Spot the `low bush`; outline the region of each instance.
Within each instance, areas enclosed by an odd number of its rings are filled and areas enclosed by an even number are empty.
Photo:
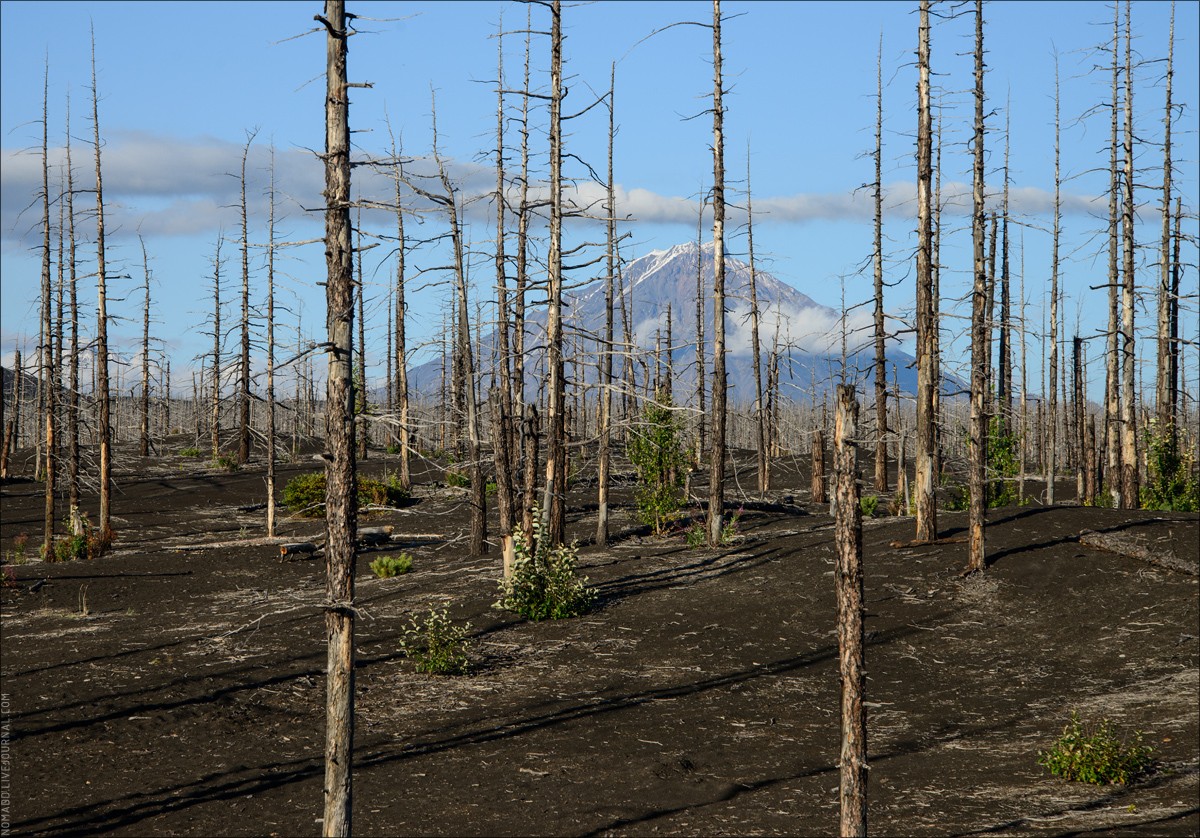
[[[412,556],[407,553],[402,553],[397,556],[381,556],[372,561],[369,566],[378,578],[389,578],[404,574],[411,570],[413,561]]]
[[[452,487],[463,488],[469,488],[471,484],[470,478],[465,474],[461,472],[452,470],[448,470],[445,475],[447,485]]]
[[[416,669],[420,672],[437,675],[454,675],[465,674],[469,668],[468,652],[470,623],[458,627],[450,620],[447,608],[438,611],[432,607],[423,621],[413,617],[401,641],[401,649],[405,656],[412,660]]]
[[[1152,748],[1142,745],[1142,733],[1135,732],[1132,743],[1118,737],[1110,720],[1103,719],[1098,726],[1083,725],[1077,713],[1073,711],[1070,722],[1065,727],[1062,734],[1049,750],[1039,754],[1038,763],[1049,770],[1051,774],[1069,780],[1101,785],[1110,784],[1125,784],[1150,769],[1152,762]]]
[[[305,517],[318,517],[322,515],[326,497],[326,476],[323,470],[295,476],[284,486],[281,503],[293,514]],[[398,478],[392,476],[385,482],[363,477],[358,478],[358,502],[360,507],[372,506],[401,507],[409,498],[409,493],[399,486]]]
[[[864,518],[873,518],[877,511],[879,504],[879,500],[878,496],[872,495],[868,495],[860,498],[860,509]]]
[[[1193,512],[1200,510],[1200,483],[1197,479],[1191,454],[1191,448],[1186,438],[1181,439],[1172,429],[1159,430],[1157,420],[1151,420],[1151,427],[1145,431],[1147,478],[1146,485],[1141,488],[1139,501],[1142,508],[1151,510]]]
[[[577,616],[587,612],[595,600],[595,592],[587,584],[588,579],[577,576],[577,545],[558,545],[551,547],[541,536],[540,515],[535,506],[532,544],[529,536],[518,527],[513,535],[515,558],[511,577],[501,580],[499,587],[500,596],[494,607],[514,612],[530,620],[559,619]]]
[[[189,448],[184,448],[179,451],[179,457],[198,458],[201,456],[201,450],[197,447],[187,447]]]

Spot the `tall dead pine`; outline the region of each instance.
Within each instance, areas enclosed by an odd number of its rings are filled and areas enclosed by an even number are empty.
[[[932,128],[930,102],[930,61],[929,0],[921,0],[918,54],[918,112],[917,167],[918,228],[916,310],[917,342],[917,375],[915,469],[916,541],[934,541],[937,535],[934,465],[936,416],[934,406],[934,394],[938,384],[935,367],[937,321],[934,312],[931,193],[932,171]]]
[[[99,518],[97,526],[102,544],[110,543],[112,537],[111,520],[111,443],[112,439],[107,328],[107,270],[105,248],[105,217],[104,213],[100,134],[98,114],[98,93],[96,81],[94,27],[92,37],[92,87],[97,239],[97,306],[95,374],[98,413],[97,422],[99,481]]]
[[[836,576],[838,613],[839,668],[841,681],[840,825],[840,836],[865,836],[867,832],[867,733],[866,728],[864,640],[864,578],[862,562],[862,518],[857,481],[857,435],[858,406],[853,385],[838,385],[834,448],[835,488],[834,507],[837,566]]]
[[[315,17],[327,30],[327,89],[325,105],[325,226],[328,377],[325,426],[326,496],[326,579],[327,689],[323,835],[343,836],[351,833],[354,708],[354,565],[357,522],[356,463],[352,370],[354,301],[352,231],[350,211],[351,178],[347,67],[347,22],[344,0],[326,0],[324,17]]]
[[[726,452],[727,384],[725,326],[725,275],[726,271],[724,249],[725,200],[724,165],[724,123],[721,20],[720,0],[713,0],[713,61],[714,77],[713,100],[713,243],[714,274],[713,289],[714,362],[712,394],[712,420],[707,532],[709,546],[716,547],[721,543],[723,527],[724,487],[724,464]]]
[[[987,417],[985,411],[988,365],[986,308],[988,284],[984,242],[986,231],[984,183],[984,82],[982,0],[976,0],[975,86],[974,93],[975,112],[973,150],[973,214],[974,282],[972,298],[969,458],[968,484],[969,490],[969,547],[968,570],[981,571],[985,568],[984,549],[984,514],[986,507],[986,475]]]
[[[873,257],[874,279],[874,314],[875,384],[875,422],[876,428],[874,484],[876,492],[887,492],[889,487],[887,471],[887,385],[882,238],[882,59],[883,36],[881,31],[877,61],[877,95],[875,149],[874,154],[875,178],[873,186],[874,208],[874,236]]]

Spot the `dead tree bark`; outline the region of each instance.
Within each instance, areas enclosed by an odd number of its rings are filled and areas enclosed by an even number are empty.
[[[13,407],[4,429],[3,443],[0,447],[0,478],[9,478],[10,454],[16,450],[20,419],[20,395],[22,387],[22,358],[20,350],[15,350],[12,380],[12,393]]]
[[[398,406],[398,431],[397,438],[400,459],[398,477],[401,487],[407,490],[411,489],[411,412],[408,381],[406,319],[407,312],[406,297],[406,241],[401,187],[404,179],[403,160],[389,123],[388,127],[395,170],[394,180],[397,224],[394,335],[395,369],[396,373],[395,396]]]
[[[150,368],[149,362],[150,286],[151,278],[148,265],[148,258],[143,237],[139,233],[139,240],[143,256],[144,290],[142,352],[142,386],[140,410],[139,455],[147,458],[150,454]]]
[[[1004,168],[1004,179],[1002,205],[1000,258],[1001,263],[999,280],[1000,292],[1000,317],[998,355],[997,400],[1001,434],[1010,434],[1013,410],[1012,379],[1011,305],[1009,218],[1009,166],[1011,131],[1011,95],[1006,108]]]
[[[1171,294],[1171,239],[1172,141],[1172,101],[1174,22],[1174,2],[1172,5],[1166,75],[1166,101],[1164,121],[1163,175],[1161,223],[1160,278],[1157,300],[1156,415],[1159,433],[1167,435],[1172,450],[1176,444],[1176,427],[1175,405],[1172,395],[1172,361],[1176,349],[1170,334],[1172,311],[1179,303]]]
[[[1119,88],[1120,67],[1118,55],[1120,39],[1119,16],[1119,2],[1115,0],[1112,43],[1111,114],[1109,176],[1109,244],[1108,275],[1109,313],[1106,337],[1106,378],[1104,423],[1105,481],[1115,507],[1122,508],[1122,462],[1120,442],[1120,399],[1119,328],[1120,317],[1119,290],[1120,278],[1118,262],[1120,219],[1118,208],[1119,183],[1118,166],[1118,117],[1120,109]]]
[[[49,72],[47,59],[44,76],[43,105],[42,189],[43,209],[43,230],[41,284],[41,320],[42,344],[40,348],[40,379],[42,383],[44,413],[40,418],[44,426],[45,442],[44,520],[42,554],[47,561],[53,558],[54,542],[56,460],[57,394],[59,384],[52,345],[54,331],[52,317],[50,213],[48,141],[48,84]]]
[[[917,155],[918,195],[918,233],[916,311],[917,329],[917,365],[918,377],[916,407],[917,416],[915,478],[916,508],[916,541],[934,541],[937,535],[934,470],[933,466],[935,439],[934,389],[939,386],[933,372],[937,323],[933,313],[931,203],[930,189],[932,177],[931,146],[929,0],[921,0],[918,55],[918,132]]]
[[[874,153],[875,179],[873,186],[874,198],[874,243],[873,256],[874,278],[874,338],[875,360],[875,423],[876,427],[874,487],[877,492],[887,492],[889,487],[887,471],[887,377],[882,238],[882,57],[883,36],[881,31],[877,60],[877,95],[875,149]]]
[[[974,281],[972,300],[971,337],[970,441],[968,484],[970,498],[968,528],[969,547],[968,570],[974,572],[985,570],[984,520],[986,507],[986,465],[987,419],[985,405],[988,366],[986,309],[987,287],[987,267],[985,259],[985,239],[986,231],[984,181],[984,141],[985,137],[984,102],[983,21],[982,0],[976,0],[975,23],[975,63],[973,165],[973,213]]]
[[[240,187],[240,207],[242,231],[241,251],[242,281],[240,336],[239,377],[237,400],[238,418],[238,447],[237,460],[239,464],[246,464],[250,457],[252,442],[250,423],[250,334],[248,217],[246,193],[246,166],[250,147],[256,135],[256,131],[248,133],[241,160]]]
[[[350,211],[351,178],[347,54],[348,31],[344,0],[326,0],[324,17],[316,16],[327,30],[327,87],[325,107],[325,228],[328,362],[325,441],[326,479],[326,569],[327,697],[323,835],[343,836],[351,834],[354,709],[354,567],[357,520],[356,462],[352,372],[354,304],[352,230]]]
[[[275,498],[276,468],[276,454],[275,450],[276,428],[274,371],[275,365],[274,304],[274,272],[276,216],[275,150],[272,144],[270,151],[270,156],[267,264],[266,337],[267,348],[266,373],[266,535],[274,538],[276,510]]]
[[[219,232],[214,259],[214,280],[213,349],[211,363],[211,413],[210,426],[212,459],[216,460],[220,455],[220,395],[221,373],[221,325],[220,278],[222,263],[220,254],[223,236]]]
[[[725,272],[724,235],[725,213],[724,152],[724,123],[721,21],[720,0],[713,0],[713,59],[714,77],[713,100],[713,209],[714,275],[713,298],[714,353],[712,431],[707,531],[709,547],[720,546],[723,529],[724,485],[724,468],[726,452],[727,390],[725,328]]]
[[[497,314],[497,360],[498,398],[492,401],[495,428],[493,447],[496,475],[498,523],[504,577],[508,578],[515,558],[512,537],[514,517],[514,497],[512,443],[514,435],[512,419],[512,387],[510,358],[509,309],[507,281],[506,232],[506,177],[504,161],[504,93],[503,26],[501,22],[498,44],[496,149],[496,233],[495,256]]]
[[[857,479],[857,430],[858,408],[853,386],[838,385],[835,433],[835,537],[837,552],[837,580],[839,667],[841,683],[840,824],[840,836],[865,836],[867,832],[867,743],[865,689],[864,616],[864,577],[862,563],[862,526]]]
[[[1086,404],[1082,350],[1083,346],[1082,339],[1074,334],[1072,342],[1072,394],[1073,440],[1076,451],[1075,465],[1076,477],[1076,496],[1081,502],[1084,497],[1086,480],[1085,425]]]
[[[706,352],[704,322],[706,296],[703,282],[704,264],[702,242],[703,220],[703,208],[706,202],[701,200],[700,210],[697,216],[697,236],[696,240],[697,260],[696,291],[696,363],[697,375],[696,379],[697,417],[697,440],[694,465],[699,466],[707,451],[706,425],[707,421],[706,400]],[[627,368],[630,367],[627,355]],[[628,349],[632,353],[632,344]],[[632,388],[632,379],[628,383]]]
[[[1049,364],[1048,409],[1046,467],[1046,501],[1048,505],[1054,505],[1056,498],[1055,486],[1057,469],[1057,450],[1058,400],[1057,393],[1059,368],[1058,345],[1059,247],[1061,231],[1060,121],[1060,103],[1058,61],[1056,54],[1055,59],[1055,150],[1054,155],[1055,189],[1052,237],[1049,342],[1048,360]]]
[[[755,413],[757,452],[757,488],[760,496],[764,496],[770,490],[770,464],[767,435],[767,417],[764,400],[762,376],[759,325],[759,310],[757,292],[757,275],[753,239],[753,223],[752,194],[750,178],[750,148],[747,144],[747,236],[748,244],[751,335],[752,362],[754,369],[755,399],[754,403]]]
[[[74,190],[70,124],[70,100],[68,94],[66,110],[66,136],[65,145],[67,184],[66,199],[67,205],[68,251],[70,330],[66,416],[67,420],[67,448],[68,518],[73,535],[83,535],[83,520],[80,510],[79,389],[79,340],[77,262],[77,247],[73,196]]]
[[[1139,501],[1138,459],[1136,434],[1135,343],[1135,284],[1133,120],[1132,36],[1130,2],[1126,0],[1125,25],[1125,87],[1124,108],[1122,242],[1123,250],[1122,321],[1121,331],[1122,391],[1121,408],[1122,508],[1137,508]]]
[[[107,326],[107,272],[105,248],[105,233],[100,134],[98,114],[98,91],[96,82],[94,26],[92,32],[92,99],[93,111],[97,240],[97,295],[98,299],[95,366],[97,383],[98,414],[99,516],[97,527],[101,544],[106,545],[112,541],[111,514],[111,442],[109,368]]]
[[[358,210],[355,228],[355,291],[358,309],[357,326],[358,337],[357,346],[358,365],[355,386],[356,432],[358,447],[358,459],[362,461],[368,459],[369,428],[368,423],[369,398],[366,371],[365,336],[365,284],[363,278],[362,256],[361,205]]]
[[[828,502],[825,487],[825,466],[824,433],[821,427],[813,429],[811,445],[811,504],[822,505]]]
[[[608,98],[609,121],[606,218],[605,318],[604,333],[600,349],[599,392],[598,512],[596,546],[607,547],[609,534],[609,501],[611,426],[614,336],[614,295],[616,228],[615,189],[613,156],[615,141],[615,61],[610,68],[610,88]]]

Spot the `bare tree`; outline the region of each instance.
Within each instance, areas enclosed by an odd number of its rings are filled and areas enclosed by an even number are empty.
[[[354,709],[354,566],[357,525],[357,490],[352,380],[354,293],[352,230],[350,211],[351,180],[347,45],[350,36],[344,0],[326,0],[324,17],[315,16],[327,30],[327,88],[325,104],[325,223],[327,331],[328,368],[325,429],[326,491],[326,567],[327,697],[323,835],[342,836],[351,834]]]
[[[98,405],[99,517],[97,526],[101,545],[110,543],[113,535],[111,525],[111,440],[109,367],[107,325],[107,268],[105,254],[105,233],[100,133],[98,114],[98,92],[96,80],[94,25],[91,40],[92,93],[94,140],[97,241],[97,292],[98,296],[95,369]]]
[[[67,421],[67,446],[68,518],[73,536],[83,534],[83,520],[80,510],[79,389],[79,340],[77,264],[77,247],[75,226],[73,170],[71,148],[70,117],[70,100],[68,95],[66,109],[65,149],[67,185],[66,193],[68,236],[68,251],[70,330],[66,415]]]
[[[1163,160],[1163,176],[1161,222],[1160,278],[1157,299],[1156,413],[1159,433],[1166,435],[1172,448],[1176,445],[1175,434],[1176,419],[1172,367],[1178,350],[1170,333],[1170,325],[1173,320],[1173,310],[1178,307],[1178,300],[1172,295],[1171,228],[1172,152],[1172,101],[1174,26],[1174,1],[1172,3],[1166,75]]]
[[[937,323],[933,311],[933,261],[930,188],[932,177],[931,145],[929,0],[921,0],[918,55],[918,137],[917,141],[918,215],[917,281],[916,298],[917,346],[916,451],[915,474],[916,512],[916,541],[934,541],[937,535],[934,470],[933,466],[935,441],[934,391],[939,385],[934,373],[935,346]]]
[[[510,355],[509,310],[507,278],[506,233],[506,177],[504,161],[504,95],[503,26],[502,21],[498,38],[497,83],[496,172],[497,181],[495,198],[496,214],[495,268],[496,274],[497,328],[497,366],[498,393],[493,402],[493,447],[496,477],[498,522],[504,578],[509,577],[515,558],[512,536],[514,519],[513,449],[514,433],[511,413],[513,404]]]
[[[985,255],[984,141],[985,137],[984,100],[983,23],[982,0],[976,0],[975,27],[975,78],[974,99],[975,109],[973,151],[973,205],[974,285],[972,299],[971,338],[970,441],[968,482],[969,488],[969,545],[968,568],[971,572],[985,570],[984,517],[987,503],[985,477],[987,433],[987,419],[985,408],[988,363],[986,341],[988,325],[986,321],[987,271]]]
[[[1055,503],[1055,481],[1057,469],[1057,425],[1058,407],[1057,392],[1059,368],[1058,344],[1059,250],[1061,227],[1060,123],[1060,103],[1058,59],[1055,54],[1055,192],[1052,237],[1049,342],[1048,360],[1049,364],[1048,409],[1046,464],[1046,501],[1049,506]]]
[[[1105,443],[1106,459],[1105,477],[1114,505],[1119,508],[1124,506],[1122,496],[1121,403],[1119,349],[1119,330],[1120,314],[1119,291],[1120,278],[1118,260],[1120,220],[1118,209],[1120,185],[1118,170],[1118,116],[1121,106],[1119,96],[1120,65],[1118,55],[1120,39],[1119,16],[1119,0],[1114,0],[1114,13],[1112,42],[1111,117],[1109,173],[1109,245],[1108,274],[1109,312],[1106,340]]]
[[[148,263],[148,257],[143,237],[139,234],[139,238],[143,259],[144,289],[142,350],[142,386],[140,412],[139,455],[147,458],[150,454],[150,385],[149,356],[150,339],[149,335],[150,313],[150,290],[151,276]]]
[[[713,289],[714,361],[712,396],[712,432],[707,532],[709,546],[719,546],[722,537],[724,496],[724,465],[726,453],[726,422],[727,390],[725,328],[725,273],[724,234],[725,212],[724,153],[724,122],[721,21],[720,0],[713,0],[713,63],[714,77],[713,100],[713,163],[714,175],[712,195],[713,211],[714,272]]]
[[[251,453],[252,439],[250,424],[250,304],[248,218],[246,191],[246,167],[249,150],[258,131],[249,131],[241,159],[240,188],[242,292],[241,301],[239,375],[237,398],[238,422],[238,447],[237,460],[240,465],[248,462]]]
[[[1135,285],[1133,121],[1133,82],[1131,14],[1131,3],[1126,0],[1125,19],[1125,77],[1122,212],[1123,277],[1122,294],[1121,357],[1122,362],[1121,435],[1122,464],[1121,485],[1122,504],[1124,508],[1136,508],[1139,501],[1135,398],[1135,338],[1134,325]]]
[[[53,556],[54,540],[56,459],[57,393],[59,385],[52,344],[54,332],[52,314],[49,172],[48,145],[48,89],[49,67],[47,58],[44,75],[43,103],[42,189],[43,211],[43,229],[41,284],[41,324],[42,342],[39,348],[43,414],[39,418],[44,423],[45,442],[44,520],[42,554],[48,561]]]
[[[221,249],[223,241],[223,233],[218,233],[214,259],[213,296],[214,300],[213,321],[213,345],[211,361],[211,416],[210,420],[211,450],[212,459],[216,460],[220,455],[220,395],[222,371],[221,366],[221,272],[223,264],[221,257]]]
[[[266,377],[266,536],[275,537],[276,515],[275,492],[276,480],[275,339],[275,307],[274,266],[276,243],[276,202],[275,149],[272,143],[270,150],[270,168],[268,192],[269,197],[267,259],[266,338],[267,346]]]
[[[841,710],[842,732],[840,764],[840,836],[865,836],[867,832],[867,781],[868,777],[865,690],[864,615],[864,577],[862,563],[862,526],[857,479],[857,429],[858,407],[853,386],[841,384],[837,386],[837,408],[835,423],[835,490],[834,505],[837,570],[836,578],[838,611],[839,667],[841,682]]]
[[[607,547],[609,532],[609,492],[611,444],[614,331],[614,291],[616,244],[616,216],[613,154],[615,141],[615,61],[610,68],[610,87],[608,97],[609,123],[609,139],[607,160],[606,233],[606,266],[604,291],[605,299],[605,322],[600,357],[599,381],[600,385],[598,473],[598,515],[596,543],[600,547]]]
[[[875,449],[874,488],[878,492],[887,492],[889,487],[887,471],[887,384],[882,237],[882,60],[883,36],[881,30],[877,58],[877,95],[875,148],[874,152],[875,178],[873,186],[874,208],[874,240],[873,257],[874,279],[874,319],[876,436]]]
[[[749,274],[752,364],[754,368],[755,400],[754,404],[756,425],[757,457],[757,487],[759,495],[763,497],[770,487],[770,464],[767,437],[767,416],[765,408],[763,389],[759,329],[759,308],[757,294],[757,273],[754,253],[752,195],[750,172],[750,148],[747,144],[747,229]]]

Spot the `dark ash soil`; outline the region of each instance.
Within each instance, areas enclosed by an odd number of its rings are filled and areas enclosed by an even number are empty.
[[[381,581],[366,566],[380,551],[364,551],[358,564],[358,670],[354,829],[363,835],[830,834],[836,832],[839,725],[832,524],[826,509],[807,506],[807,476],[781,463],[772,504],[745,504],[738,541],[719,551],[688,549],[682,538],[648,539],[620,491],[611,548],[594,548],[595,491],[584,486],[572,492],[569,525],[600,601],[594,613],[569,621],[533,625],[493,609],[499,556],[465,557],[466,512],[460,494],[424,483],[418,504],[369,517],[363,525],[390,524],[415,560],[411,574]],[[1200,551],[1200,519],[1195,515],[1031,506],[994,510],[988,520],[989,571],[964,580],[965,543],[903,549],[887,546],[914,534],[911,519],[883,518],[865,523],[871,833],[893,835],[1032,834],[1195,835],[1200,831],[1198,578],[1078,544],[1081,530],[1118,531],[1193,562]],[[237,512],[264,492],[261,468],[225,474],[170,456],[146,462],[129,456],[118,479],[116,551],[97,562],[13,565],[15,580],[3,589],[3,685],[11,771],[9,823],[14,833],[77,834],[303,835],[320,833],[324,707],[323,561],[279,562],[278,548],[261,540],[263,512]],[[1155,773],[1127,787],[1083,787],[1049,777],[1036,761],[1074,711],[1144,733],[1159,759]],[[473,672],[450,680],[416,674],[397,648],[410,616],[444,604],[471,627]],[[32,556],[41,526],[40,484],[5,484],[0,544],[9,558],[22,531]],[[295,539],[320,533],[322,523],[282,518],[281,532]],[[966,513],[941,512],[942,536],[962,534]],[[377,475],[392,460],[373,453],[365,472]],[[752,483],[752,459],[742,455],[741,485]],[[283,466],[284,478],[312,466]]]

